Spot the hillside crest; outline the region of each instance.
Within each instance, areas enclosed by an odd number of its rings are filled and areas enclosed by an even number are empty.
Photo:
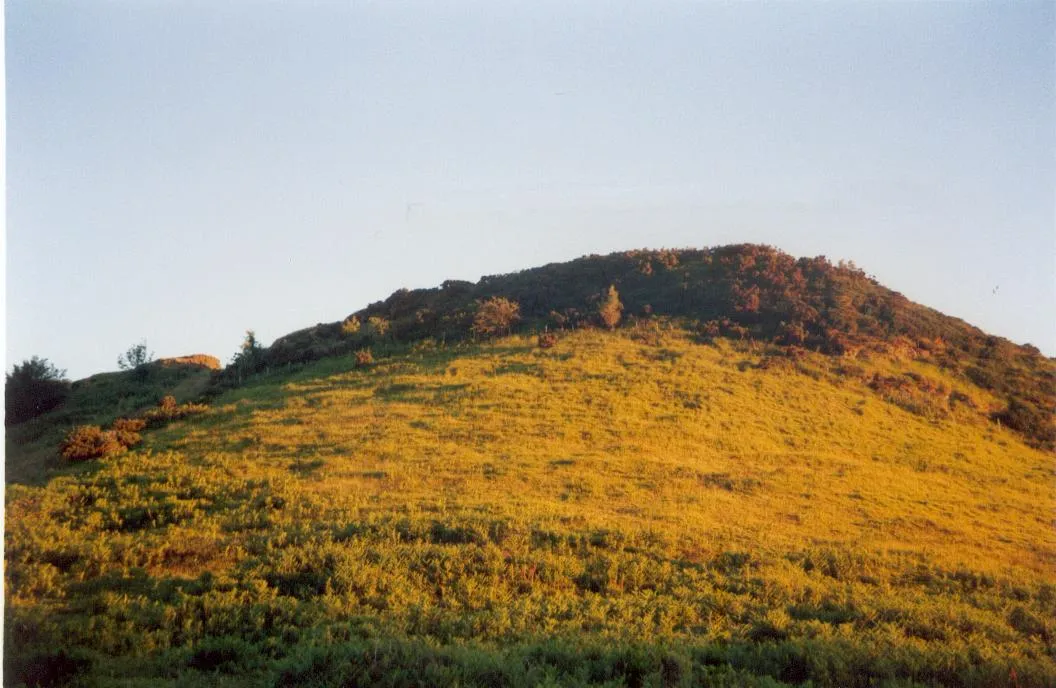
[[[768,245],[743,244],[699,249],[645,249],[591,256],[502,275],[484,276],[476,283],[451,279],[434,288],[396,291],[386,299],[349,314],[343,321],[323,323],[279,337],[263,354],[259,364],[270,368],[351,353],[366,348],[431,339],[443,343],[475,338],[474,321],[481,304],[491,299],[507,299],[519,307],[519,318],[512,331],[539,332],[603,326],[598,317],[599,305],[611,286],[619,292],[624,325],[672,317],[691,324],[705,341],[718,337],[757,341],[855,359],[878,353],[928,361],[1006,399],[1004,408],[987,410],[997,420],[1021,433],[1037,446],[1053,448],[1056,437],[1050,411],[1056,407],[1056,364],[1032,345],[1018,345],[910,300],[879,283],[851,262],[831,263],[825,256],[796,258]]]

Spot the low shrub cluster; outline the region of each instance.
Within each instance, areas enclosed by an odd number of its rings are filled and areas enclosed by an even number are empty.
[[[1056,442],[1056,427],[1051,410],[1046,412],[1028,401],[1013,398],[1007,408],[993,415],[993,418],[1009,428],[1030,438],[1035,446],[1051,449]]]
[[[170,421],[180,419],[206,411],[208,406],[204,404],[192,403],[178,404],[173,396],[167,395],[161,399],[157,407],[148,410],[142,414],[142,418],[149,427],[159,426]]]
[[[916,415],[934,419],[946,418],[949,413],[948,388],[943,384],[934,382],[929,379],[913,373],[907,373],[901,376],[886,376],[875,373],[867,384],[872,389],[880,394],[882,398]]]
[[[119,418],[112,423],[109,430],[103,430],[99,425],[81,425],[70,431],[60,445],[60,453],[67,461],[81,461],[100,458],[121,452],[142,442],[140,432],[148,425],[145,419]]]
[[[115,431],[105,431],[96,425],[81,425],[70,431],[60,445],[60,453],[67,461],[81,461],[100,458],[123,451],[127,448],[120,442]]]
[[[559,339],[556,334],[552,332],[543,332],[538,335],[537,342],[539,349],[548,349],[554,347]]]
[[[141,441],[141,437],[140,432],[145,428],[147,423],[145,419],[141,419],[119,418],[111,425],[111,429],[119,443],[126,447],[131,447],[137,444]]]
[[[178,404],[173,396],[167,395],[161,399],[157,407],[147,410],[139,418],[117,418],[106,431],[100,425],[79,425],[68,433],[61,443],[59,449],[61,456],[68,461],[82,461],[101,458],[124,451],[140,443],[142,438],[140,433],[148,427],[156,427],[173,420],[182,418],[205,411],[208,407],[203,404],[186,403]]]

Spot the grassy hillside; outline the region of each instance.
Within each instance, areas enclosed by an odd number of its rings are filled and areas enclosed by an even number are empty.
[[[262,361],[272,367],[348,353],[358,348],[390,341],[412,342],[427,338],[450,342],[472,338],[474,318],[482,301],[500,296],[518,303],[520,311],[519,331],[574,328],[598,323],[597,309],[610,286],[616,288],[625,307],[624,318],[682,317],[697,323],[702,334],[784,344],[840,355],[877,348],[895,349],[916,357],[924,356],[960,380],[994,393],[996,404],[987,412],[1040,448],[1056,449],[1056,429],[1051,412],[1056,408],[1056,366],[1033,346],[1019,346],[910,300],[883,286],[851,263],[830,263],[824,256],[798,259],[771,247],[747,244],[700,249],[630,251],[602,256],[595,255],[509,274],[482,277],[478,282],[448,281],[435,289],[399,290],[387,299],[350,314],[343,322],[321,324],[280,338],[268,350]],[[385,326],[380,332],[371,322]]]
[[[700,335],[662,319],[611,333],[577,330],[542,350],[531,337],[513,336],[489,344],[419,342],[362,367],[349,354],[260,375],[214,399],[207,414],[148,433],[137,451],[58,471],[45,486],[10,485],[6,502],[5,681],[104,686],[271,685],[781,685],[1056,685],[1056,555],[1052,457],[987,417],[1006,403],[1000,392],[975,385],[958,369],[884,350],[849,358]]]
[[[74,427],[82,424],[107,425],[117,418],[131,415],[156,404],[164,395],[173,395],[180,403],[199,398],[212,384],[219,361],[212,356],[199,355],[157,360],[137,370],[102,373],[74,382],[64,403],[58,409],[5,429],[5,476],[7,482],[38,483],[45,479],[49,470],[60,466],[58,446],[64,436]]]

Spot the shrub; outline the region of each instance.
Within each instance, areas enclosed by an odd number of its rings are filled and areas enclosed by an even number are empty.
[[[948,403],[952,408],[956,404],[962,404],[972,409],[976,409],[976,405],[971,397],[959,391],[955,390],[949,394]]]
[[[619,299],[619,295],[614,285],[610,285],[609,289],[603,298],[598,310],[598,314],[603,324],[611,330],[617,326],[621,318],[623,309],[623,305]]]
[[[544,332],[538,335],[538,348],[545,349],[551,348],[556,345],[558,339],[556,334],[551,332]]]
[[[993,390],[998,387],[998,381],[996,376],[990,371],[973,365],[965,370],[965,376],[977,386],[983,389],[989,390]]]
[[[711,343],[722,334],[722,326],[720,322],[716,320],[710,320],[698,325],[696,332],[698,340],[705,343]]]
[[[141,441],[141,436],[139,433],[146,427],[146,420],[140,419],[119,418],[112,423],[111,430],[119,443],[126,448],[132,447]]]
[[[9,672],[16,677],[14,683],[29,686],[53,686],[66,685],[78,677],[88,673],[92,666],[92,662],[82,650],[70,651],[64,648],[54,652],[47,652],[26,658],[15,656],[10,664],[5,657],[5,673]]]
[[[358,317],[353,315],[345,319],[342,323],[342,332],[347,335],[351,335],[358,334],[362,328],[362,324]]]
[[[503,297],[493,297],[480,303],[474,317],[472,329],[474,333],[486,336],[493,336],[501,334],[508,334],[513,324],[520,319],[519,304]]]
[[[125,450],[125,448],[118,439],[116,431],[103,431],[99,426],[89,425],[83,425],[75,428],[69,433],[60,445],[60,454],[69,461],[80,461],[99,458]]]
[[[389,334],[391,328],[391,324],[389,320],[380,316],[370,316],[367,321],[366,328],[366,333],[376,338],[382,338]]]
[[[368,347],[355,352],[355,361],[357,367],[363,367],[368,366],[374,363],[374,359],[371,351]]]
[[[65,371],[58,369],[46,359],[42,359],[35,356],[21,364],[16,364],[6,378],[5,421],[7,425],[18,424],[58,407],[65,402],[70,386],[69,381],[65,379]]]
[[[141,415],[147,426],[157,426],[169,421],[204,412],[209,407],[204,404],[187,403],[180,405],[176,403],[176,399],[170,394],[161,399],[157,407],[148,410]]]
[[[219,637],[206,637],[198,646],[188,660],[188,666],[194,669],[205,672],[214,672],[231,675],[238,674],[254,669],[260,664],[261,659],[258,648],[241,638],[226,636]]]
[[[254,330],[247,330],[242,345],[231,361],[229,367],[233,372],[240,385],[244,378],[261,371],[265,366],[264,349],[256,338]]]
[[[793,322],[789,323],[782,323],[777,339],[779,344],[801,346],[807,341],[807,332],[802,323],[798,322]]]
[[[1038,408],[1029,402],[1018,399],[1012,397],[1006,410],[994,414],[993,418],[1009,428],[1024,435],[1038,445],[1044,447],[1051,448],[1056,441],[1056,426],[1054,426],[1051,414]]]
[[[153,352],[149,352],[145,341],[132,346],[123,354],[118,358],[117,363],[121,370],[135,370],[151,362],[154,356]]]

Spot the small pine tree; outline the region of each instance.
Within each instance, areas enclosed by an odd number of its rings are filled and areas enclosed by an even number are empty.
[[[247,330],[241,349],[233,358],[231,364],[234,369],[238,383],[241,384],[244,378],[262,369],[264,365],[264,350],[257,339],[253,330]]]
[[[607,293],[600,304],[598,311],[599,316],[606,327],[612,330],[619,324],[622,315],[623,305],[619,299],[619,295],[614,285],[610,285]]]

